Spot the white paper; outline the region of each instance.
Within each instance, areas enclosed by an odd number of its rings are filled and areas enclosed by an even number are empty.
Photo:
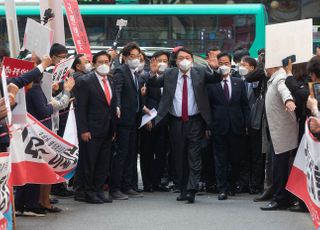
[[[53,71],[53,82],[58,82],[62,80],[63,78],[68,72],[70,70],[73,63],[75,59],[75,57],[72,57],[68,59],[61,62],[56,65]]]
[[[141,126],[140,125],[139,129],[145,125],[147,123],[153,119],[157,116],[157,111],[153,108],[154,109],[150,110],[151,116],[147,114],[146,114],[142,117]]]
[[[266,52],[265,56],[266,60],[265,67],[267,68],[278,67],[282,66],[282,60],[287,57],[292,55],[296,55],[296,63],[300,63],[307,62],[312,58],[313,54],[312,52],[313,48],[313,44],[312,19],[301,20],[274,24],[266,26]]]
[[[52,46],[53,40],[53,30],[41,24],[30,18],[28,18],[25,30],[23,45],[25,49],[29,50],[31,52],[35,52],[36,55],[41,58],[45,55],[49,55],[51,44]]]
[[[2,70],[1,78],[3,90],[3,96],[5,100],[5,104],[8,112],[7,113],[7,120],[8,125],[11,125],[12,123],[12,114],[10,104],[9,96],[7,86],[7,77],[5,73],[5,69],[3,67]]]
[[[26,103],[25,92],[24,88],[21,88],[17,94],[15,99],[17,104],[14,108],[12,112],[12,122],[13,124],[17,124],[26,125],[27,123],[27,114]]]
[[[52,82],[53,84],[52,76],[53,74],[46,72],[44,72],[43,75],[43,77],[41,81],[41,87],[46,97],[48,102],[50,102],[52,97]]]

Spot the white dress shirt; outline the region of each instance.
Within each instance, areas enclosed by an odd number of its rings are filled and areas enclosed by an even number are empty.
[[[96,72],[95,73],[97,78],[104,93],[105,93],[104,84],[102,80],[105,79],[110,93],[110,101],[112,98],[112,91],[111,87],[107,78],[107,77],[108,76],[104,77],[100,75]]]
[[[190,70],[185,74],[184,74],[179,70],[176,89],[175,94],[173,100],[173,108],[170,112],[173,116],[180,117],[182,116],[182,100],[183,84],[184,80],[183,75],[187,75],[188,103],[188,115],[190,116],[198,114],[199,112],[195,98],[192,84],[192,80],[190,74]]]
[[[222,89],[224,89],[224,84],[225,84],[224,80],[227,80],[227,83],[229,91],[229,100],[230,100],[232,96],[232,92],[231,79],[229,74],[226,79],[225,77],[221,82]]]

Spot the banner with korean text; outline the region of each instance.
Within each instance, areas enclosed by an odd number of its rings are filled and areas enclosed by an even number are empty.
[[[70,29],[76,49],[77,53],[80,54],[86,54],[89,60],[92,60],[92,55],[89,42],[86,31],[80,11],[77,0],[63,0],[69,25]]]
[[[307,206],[316,229],[320,230],[320,154],[320,141],[313,137],[306,123],[305,134],[301,142],[297,153],[295,159],[289,178],[286,189],[301,199]]]
[[[28,125],[22,129],[12,130],[12,140],[10,146],[10,150],[12,165],[12,170],[11,177],[13,186],[20,186],[27,183],[42,184],[53,184],[65,181],[64,176],[71,172],[77,166],[79,152],[78,151],[78,147],[68,142],[45,127],[44,125],[29,114],[28,115]]]

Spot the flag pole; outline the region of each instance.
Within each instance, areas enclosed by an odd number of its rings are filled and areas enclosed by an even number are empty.
[[[6,22],[8,34],[9,47],[10,51],[10,56],[13,57],[17,57],[19,54],[20,46],[18,29],[17,20],[15,3],[14,0],[5,0],[6,21]]]

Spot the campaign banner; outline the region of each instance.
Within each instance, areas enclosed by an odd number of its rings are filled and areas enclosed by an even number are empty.
[[[37,56],[41,58],[46,55],[49,55],[50,49],[53,43],[53,30],[41,24],[30,18],[27,18],[27,22],[25,30],[23,44],[24,48],[30,51],[30,52],[34,52]]]
[[[86,54],[89,60],[92,60],[92,55],[86,31],[80,11],[77,0],[63,0],[66,11],[67,18],[70,29],[76,49],[77,53],[80,54]]]
[[[308,128],[307,122],[306,121],[305,133],[304,137],[303,137],[297,152],[295,159],[287,184],[286,189],[301,199],[307,206],[316,229],[320,229],[320,154],[320,141],[313,137],[311,133]]]
[[[65,79],[68,75],[73,63],[75,59],[75,57],[72,57],[67,59],[63,61],[62,61],[55,66],[52,75],[53,73],[52,80],[53,78],[53,82],[60,82],[60,81]]]
[[[17,77],[18,77],[31,70],[35,67],[33,62],[8,57],[4,57],[2,63],[3,68],[5,69],[5,73],[8,78]]]
[[[12,130],[12,140],[10,144],[10,149],[12,165],[12,170],[11,177],[13,186],[20,186],[27,183],[40,184],[53,184],[66,181],[64,177],[66,175],[76,167],[78,160],[79,153],[78,151],[78,147],[66,141],[47,128],[40,122],[29,114],[28,115],[28,125],[20,130],[15,126],[12,127],[16,130]]]
[[[9,188],[8,183],[9,178],[11,169],[10,164],[10,157],[8,152],[3,152],[1,153],[0,154],[0,230],[5,229],[3,230],[7,230],[11,220],[7,220],[5,216],[9,212],[10,202],[10,192]]]

